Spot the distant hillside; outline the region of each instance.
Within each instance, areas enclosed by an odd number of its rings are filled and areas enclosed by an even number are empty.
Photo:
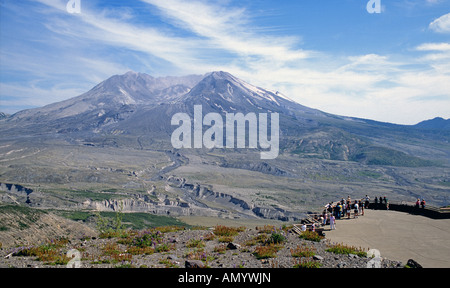
[[[43,242],[60,237],[65,237],[70,238],[84,236],[93,236],[98,235],[96,231],[86,225],[70,220],[42,210],[19,206],[7,205],[5,206],[0,206],[0,242],[3,248],[9,247],[13,247],[17,245],[29,245],[34,243]]]
[[[423,121],[413,126],[417,128],[427,129],[446,130],[450,130],[450,119],[448,119],[446,120],[440,117],[436,117],[436,118],[428,120]]]
[[[9,117],[9,115],[3,112],[0,112],[0,120],[5,118]]]
[[[192,117],[194,105],[201,105],[204,115],[211,112],[222,114],[234,111],[242,113],[277,112],[280,116],[280,151],[291,152],[302,157],[346,161],[354,161],[371,165],[388,165],[414,167],[431,165],[429,161],[442,160],[450,163],[450,151],[445,147],[450,139],[449,134],[437,129],[450,129],[450,121],[439,118],[422,122],[414,126],[398,125],[369,120],[338,116],[307,107],[293,101],[279,92],[256,87],[226,72],[217,71],[201,75],[155,78],[149,75],[130,71],[123,75],[114,75],[80,96],[39,108],[24,110],[6,118],[0,127],[0,133],[4,139],[16,140],[19,135],[38,136],[41,140],[43,135],[72,143],[85,143],[98,147],[120,147],[146,149],[171,149],[170,136],[175,128],[170,121],[174,113],[186,113]]]

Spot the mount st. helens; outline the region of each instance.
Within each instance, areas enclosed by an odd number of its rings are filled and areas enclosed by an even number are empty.
[[[286,220],[295,219],[305,212],[342,196],[366,194],[387,194],[392,200],[426,196],[437,205],[449,204],[449,174],[447,168],[450,162],[449,132],[443,119],[411,126],[398,125],[335,115],[300,105],[279,92],[256,87],[225,72],[214,72],[201,75],[156,78],[142,73],[129,72],[111,77],[80,96],[39,108],[21,111],[13,115],[2,114],[0,118],[0,161],[4,164],[0,170],[0,182],[19,184],[33,190],[28,199],[31,206],[108,210],[117,209],[119,200],[123,200],[125,210],[175,215],[196,215],[245,218],[262,217]],[[261,160],[254,149],[173,149],[170,141],[174,126],[170,124],[172,116],[180,111],[193,117],[194,105],[202,105],[203,113],[280,113],[280,156],[273,160]],[[10,191],[0,191],[1,201],[6,202],[25,200]],[[182,184],[173,186],[172,179],[183,179]]]

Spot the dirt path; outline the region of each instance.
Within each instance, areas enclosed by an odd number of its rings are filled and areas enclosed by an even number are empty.
[[[408,259],[413,259],[426,268],[450,268],[450,219],[437,220],[417,215],[413,215],[401,212],[393,211],[365,210],[365,216],[361,216],[356,219],[349,219],[337,220],[336,225],[336,230],[330,231],[326,231],[326,237],[333,242],[341,242],[363,248],[378,249],[382,257],[407,263]]]

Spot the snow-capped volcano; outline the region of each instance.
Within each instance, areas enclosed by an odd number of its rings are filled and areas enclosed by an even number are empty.
[[[13,115],[13,120],[40,118],[43,120],[52,120],[65,118],[91,112],[95,114],[104,114],[110,111],[119,109],[124,106],[147,105],[156,105],[162,103],[167,103],[189,92],[191,88],[204,77],[201,75],[192,75],[181,77],[167,77],[155,78],[149,75],[130,71],[122,75],[115,75],[97,85],[89,91],[79,96],[63,101],[51,104],[40,108],[24,110]]]
[[[223,113],[228,112],[232,113],[263,112],[276,112],[288,115],[294,113],[323,114],[319,111],[305,107],[277,93],[254,86],[226,72],[221,71],[208,73],[204,75],[191,75],[180,77],[162,77],[156,78],[143,73],[129,72],[122,75],[115,75],[97,85],[87,92],[79,96],[39,108],[25,110],[17,113],[8,119],[9,123],[22,122],[21,128],[37,124],[41,126],[40,130],[44,128],[60,131],[78,131],[91,130],[100,131],[104,128],[112,129],[116,126],[120,126],[120,130],[125,132],[138,129],[142,126],[147,130],[153,127],[155,123],[160,123],[160,127],[167,126],[171,113],[192,111],[193,105],[204,105],[204,111]]]
[[[367,163],[377,156],[374,151],[397,156],[405,163],[417,163],[416,159],[411,160],[407,154],[391,151],[393,146],[404,148],[403,139],[418,138],[418,143],[424,141],[424,137],[419,127],[410,127],[334,115],[300,105],[279,93],[252,85],[226,72],[219,71],[200,75],[192,75],[180,77],[162,77],[156,78],[146,74],[133,72],[112,76],[82,95],[63,101],[38,108],[21,111],[13,115],[0,118],[0,133],[4,139],[16,139],[18,135],[55,137],[66,140],[71,143],[87,142],[102,146],[115,145],[120,142],[127,147],[141,147],[145,144],[170,149],[170,136],[175,128],[171,123],[172,117],[178,113],[185,113],[192,117],[195,105],[201,105],[204,114],[212,112],[221,114],[228,113],[279,113],[279,121],[280,149],[297,153],[305,153],[311,157],[322,157],[328,159],[353,160]],[[429,139],[446,140],[446,136],[437,131],[435,135],[426,134]],[[404,149],[405,153],[412,153],[413,149]],[[376,139],[374,147],[370,139]]]
[[[302,106],[286,97],[280,93],[275,92],[254,86],[226,72],[220,71],[206,74],[204,78],[188,93],[177,100],[177,103],[183,103],[200,104],[218,112],[261,112],[265,111],[274,112],[279,112],[284,114],[288,114],[293,110],[314,113],[319,113],[319,111]]]

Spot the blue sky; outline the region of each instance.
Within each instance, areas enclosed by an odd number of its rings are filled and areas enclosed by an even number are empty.
[[[41,106],[80,95],[111,76],[132,70],[156,76],[202,74],[212,71],[223,70],[257,86],[279,91],[304,105],[331,113],[402,124],[414,124],[420,121],[436,117],[450,118],[450,0],[381,0],[381,13],[368,13],[366,6],[369,0],[257,0],[247,1],[219,0],[215,1],[149,0],[120,1],[80,0],[82,13],[69,13],[66,8],[68,0],[42,0],[28,1],[0,0],[0,111],[11,113],[28,108]]]

